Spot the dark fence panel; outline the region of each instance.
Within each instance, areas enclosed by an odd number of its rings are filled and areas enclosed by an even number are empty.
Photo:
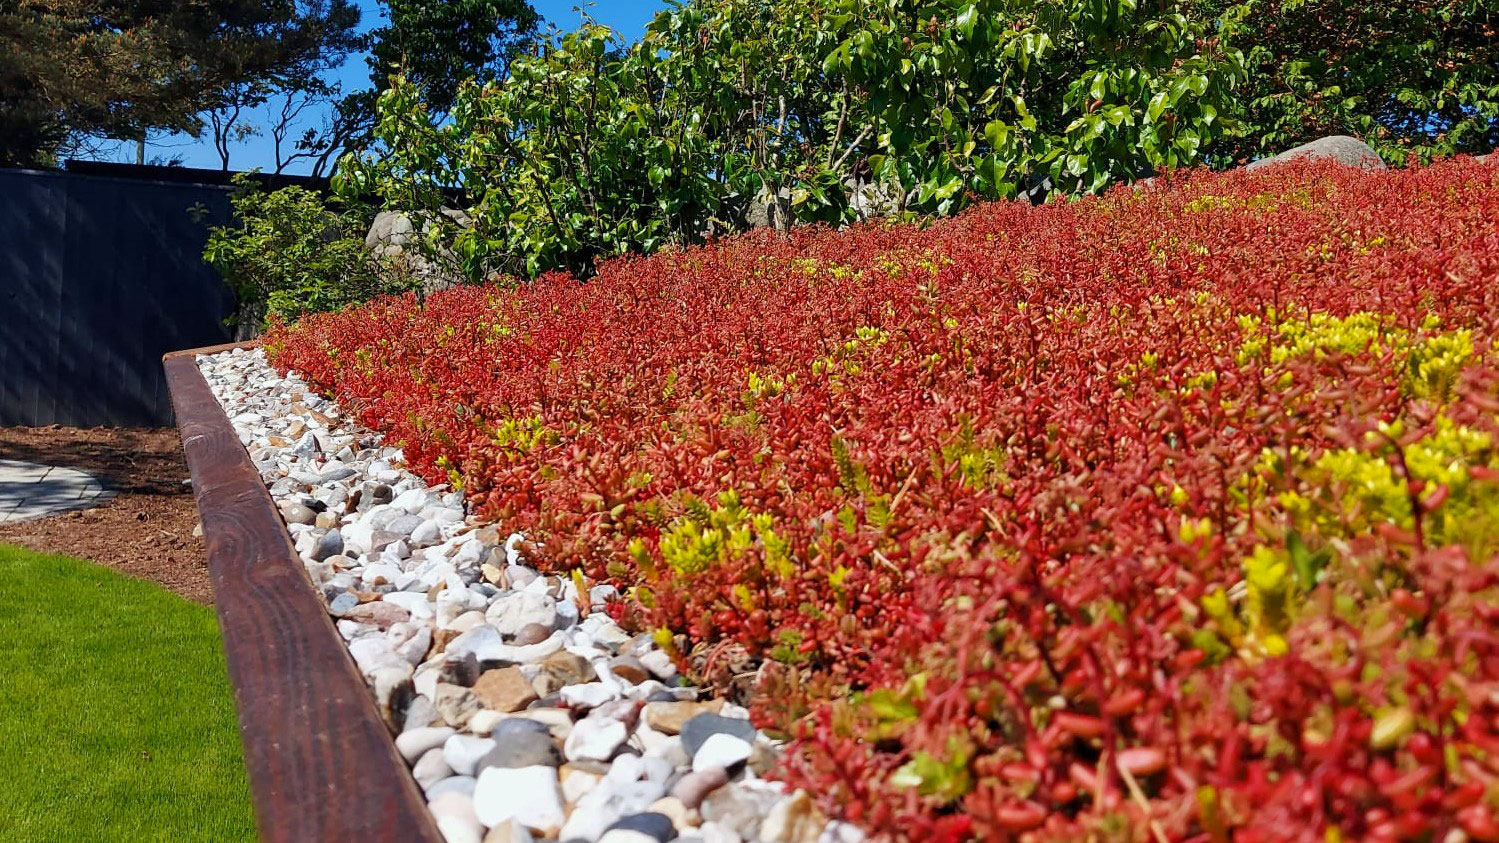
[[[230,221],[229,188],[40,171],[0,170],[0,425],[158,426],[171,424],[173,417],[159,359],[169,351],[228,342],[232,338],[223,321],[234,312],[234,294],[200,257],[210,226]]]

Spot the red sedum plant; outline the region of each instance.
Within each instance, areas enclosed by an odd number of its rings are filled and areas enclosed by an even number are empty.
[[[1267,841],[1499,841],[1499,165],[1468,160],[1377,174],[1312,163],[1216,175],[1194,172],[1064,205],[992,204],[928,227],[869,224],[838,232],[754,233],[700,248],[605,263],[590,284],[552,276],[524,289],[470,288],[309,318],[268,335],[273,358],[358,409],[363,421],[388,432],[427,476],[460,484],[481,513],[526,532],[535,564],[621,585],[620,618],[651,631],[708,681],[731,682],[758,663],[757,719],[798,738],[781,774],[818,794],[826,811],[892,837],[926,840]]]

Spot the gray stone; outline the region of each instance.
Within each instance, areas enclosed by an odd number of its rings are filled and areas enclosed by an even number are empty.
[[[339,529],[331,529],[318,539],[312,554],[313,559],[320,562],[325,560],[329,557],[342,554],[344,549],[343,537]]]
[[[559,767],[564,761],[544,724],[537,724],[541,730],[511,728],[504,735],[499,731],[506,721],[501,721],[492,735],[496,746],[478,762],[476,769],[482,770],[488,767],[504,767],[515,768],[537,766]]]
[[[439,677],[438,681],[467,688],[473,686],[480,675],[479,662],[472,652],[467,653],[451,654],[446,655],[439,667]]]
[[[310,525],[316,521],[317,515],[311,508],[298,504],[291,504],[281,508],[284,519],[288,524],[297,524]]]
[[[665,843],[676,837],[677,832],[670,818],[664,814],[653,812],[645,812],[625,816],[610,826],[606,833],[617,831],[629,831],[643,834],[661,843]]]
[[[1244,169],[1251,170],[1283,163],[1297,158],[1330,159],[1345,165],[1362,169],[1383,170],[1387,167],[1375,150],[1359,139],[1344,135],[1335,135],[1322,138],[1293,148],[1271,157],[1258,160],[1247,165]]]
[[[712,713],[702,713],[686,721],[681,728],[681,737],[684,748],[688,755],[695,757],[706,741],[714,734],[724,734],[739,738],[747,743],[753,743],[759,734],[749,720],[726,717]]]
[[[417,527],[424,523],[420,517],[413,515],[405,515],[395,518],[386,525],[386,530],[399,535],[409,537]]]
[[[323,473],[317,477],[320,485],[325,484],[334,483],[354,476],[358,473],[353,469],[349,468],[337,468]]]

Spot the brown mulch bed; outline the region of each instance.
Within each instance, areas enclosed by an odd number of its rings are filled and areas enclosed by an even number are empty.
[[[173,429],[81,428],[52,426],[0,428],[0,458],[76,468],[96,476],[117,495],[100,507],[0,527],[0,541],[46,553],[62,554],[89,560],[158,584],[197,603],[212,603],[212,593],[202,540],[192,534],[199,520],[177,430]]]

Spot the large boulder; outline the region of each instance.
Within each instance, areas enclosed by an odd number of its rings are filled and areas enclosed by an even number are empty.
[[[1359,139],[1344,135],[1336,135],[1326,137],[1298,146],[1274,156],[1255,161],[1244,167],[1249,170],[1274,165],[1298,158],[1331,159],[1348,166],[1372,170],[1384,170],[1386,166],[1376,151]]]
[[[385,210],[378,212],[365,239],[365,246],[372,250],[388,245],[404,245],[410,241],[414,230],[410,216],[403,212]]]
[[[406,275],[419,282],[420,289],[425,294],[459,285],[463,280],[455,269],[456,257],[451,251],[443,248],[437,261],[424,254],[416,240],[431,229],[432,219],[422,219],[420,234],[411,214],[405,211],[385,210],[377,214],[365,238],[365,245],[390,271]],[[439,212],[461,227],[472,226],[472,219],[462,210],[443,208]]]
[[[751,199],[746,211],[746,224],[751,227],[772,227],[779,231],[784,231],[790,228],[793,223],[793,218],[791,214],[792,198],[791,189],[782,187],[775,195],[767,190]]]

